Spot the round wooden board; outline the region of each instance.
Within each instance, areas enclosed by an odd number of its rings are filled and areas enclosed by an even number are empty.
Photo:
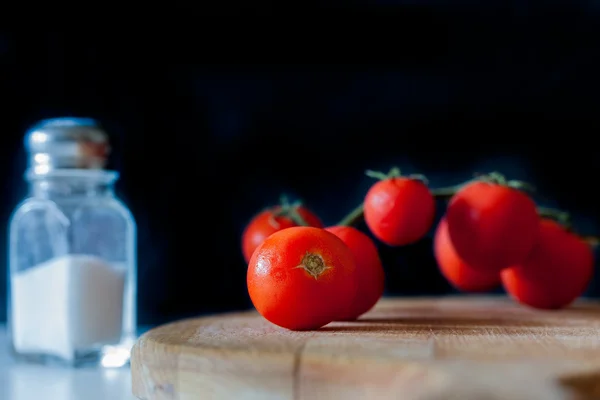
[[[272,325],[254,312],[235,313],[181,321],[158,327],[144,334],[134,346],[131,366],[134,396],[145,400],[172,399],[304,399],[309,400],[332,399],[543,399],[547,400],[600,398],[600,304],[582,301],[563,311],[536,311],[516,304],[504,297],[449,297],[451,298],[384,299],[370,312],[356,322],[331,324],[317,331],[293,332]]]

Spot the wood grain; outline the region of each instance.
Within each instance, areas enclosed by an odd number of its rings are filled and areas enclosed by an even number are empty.
[[[331,324],[315,332],[293,332],[274,326],[254,312],[235,313],[182,321],[155,328],[141,337],[134,347],[131,364],[134,396],[147,400],[174,399],[304,399],[308,400],[331,399],[520,399],[600,399],[600,303],[580,301],[565,311],[539,311],[520,306],[503,297],[449,297],[448,298],[384,299],[370,312],[355,322]]]

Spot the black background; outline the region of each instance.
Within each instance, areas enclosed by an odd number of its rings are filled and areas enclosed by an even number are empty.
[[[264,18],[246,20],[244,25],[214,23],[210,29],[174,34],[164,24],[157,34],[135,36],[102,35],[85,39],[76,33],[21,37],[0,35],[0,95],[3,113],[0,147],[0,177],[4,190],[0,202],[0,220],[6,224],[14,207],[26,192],[22,133],[40,118],[69,115],[97,117],[110,134],[114,150],[111,166],[122,173],[117,190],[137,219],[139,242],[139,323],[154,324],[190,315],[251,307],[245,287],[245,267],[240,249],[241,229],[256,211],[277,201],[281,192],[300,198],[328,224],[335,223],[361,201],[372,180],[364,176],[365,168],[387,170],[396,164],[407,173],[426,173],[433,188],[462,182],[477,172],[501,171],[510,178],[527,180],[536,186],[545,204],[573,211],[577,228],[588,234],[596,233],[599,220],[597,186],[600,163],[596,142],[599,127],[600,53],[597,9],[593,3],[558,2],[489,3],[486,7],[460,2],[450,5],[432,1],[392,8],[357,8],[309,20],[310,13],[290,14],[288,21]],[[386,293],[404,295],[452,293],[435,268],[429,239],[399,250],[380,245],[388,276]],[[0,277],[0,317],[4,317],[4,276]],[[587,295],[600,296],[598,279],[590,287]],[[6,255],[6,230],[2,230],[0,254]]]

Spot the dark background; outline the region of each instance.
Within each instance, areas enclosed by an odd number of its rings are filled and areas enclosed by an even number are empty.
[[[387,170],[396,164],[407,173],[426,173],[433,188],[460,183],[476,172],[501,171],[511,178],[533,182],[547,204],[574,212],[576,227],[588,234],[598,233],[598,196],[596,192],[600,162],[596,142],[599,126],[600,54],[597,7],[592,3],[564,2],[489,3],[487,7],[458,2],[452,6],[431,1],[376,13],[371,8],[338,17],[339,28],[324,17],[312,25],[299,15],[278,27],[291,24],[285,34],[270,26],[260,35],[261,19],[248,30],[227,26],[209,35],[204,32],[169,37],[163,32],[152,37],[83,39],[78,33],[26,37],[0,36],[0,93],[3,115],[0,139],[0,181],[4,190],[0,202],[0,220],[6,224],[14,207],[26,193],[22,136],[28,127],[41,118],[70,115],[97,117],[109,133],[114,147],[112,166],[122,173],[117,190],[137,219],[139,243],[138,303],[140,324],[155,324],[190,315],[251,307],[245,285],[245,267],[240,249],[240,236],[246,222],[260,209],[276,202],[282,192],[300,198],[328,224],[334,224],[361,201],[372,180],[364,176],[365,168]],[[388,276],[386,293],[402,295],[440,294],[453,292],[436,271],[430,238],[402,249],[380,248]],[[0,321],[5,317],[4,294],[5,278],[0,276]],[[6,256],[6,228],[0,235],[0,255]],[[589,289],[588,296],[600,296],[599,279]],[[301,25],[305,30],[286,35]]]

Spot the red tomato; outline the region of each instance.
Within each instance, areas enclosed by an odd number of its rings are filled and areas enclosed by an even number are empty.
[[[532,249],[536,241],[539,229],[539,217],[537,213],[535,204],[529,196],[519,190],[498,184],[478,181],[467,185],[452,197],[448,206],[446,216],[450,238],[455,249],[460,258],[474,269],[485,271],[498,271],[523,261]]]
[[[346,309],[336,320],[343,321],[348,321],[357,319],[358,317],[371,309],[383,295],[385,275],[379,255],[376,247],[372,240],[365,234],[357,229],[349,226],[336,226],[326,228],[326,230],[338,236],[348,247],[353,254],[356,265],[356,275],[358,283],[356,296]]]
[[[336,319],[348,306],[353,301],[357,287],[355,262],[351,251],[337,236],[323,229],[308,227],[292,227],[277,232],[268,237],[255,251],[249,263],[247,275],[247,283],[250,297],[257,311],[273,324],[292,330],[307,330],[320,328]]]
[[[435,201],[427,186],[422,181],[403,177],[394,177],[377,182],[369,189],[364,202],[364,216],[366,224],[374,235],[381,241],[391,246],[400,246],[414,243],[426,235],[433,222],[435,214]]]
[[[467,264],[458,256],[450,239],[448,231],[448,225],[445,217],[439,223],[434,236],[434,254],[439,267],[442,274],[455,288],[464,292],[486,292],[500,285],[500,274],[496,272],[481,271],[474,269]]]
[[[281,206],[276,206],[257,214],[250,222],[245,229],[242,236],[242,249],[245,261],[249,261],[255,249],[269,236],[275,232],[287,228],[298,225],[287,215],[275,216],[276,213],[281,210]],[[300,215],[308,225],[313,227],[322,228],[323,224],[317,216],[305,207],[300,206],[296,209]]]
[[[594,263],[594,257],[591,247],[579,237],[567,231],[555,221],[543,219],[540,225],[540,231],[538,240],[532,252],[524,262],[501,272],[502,283],[506,291],[520,303],[539,309],[558,309],[568,305],[584,293],[593,275]]]

